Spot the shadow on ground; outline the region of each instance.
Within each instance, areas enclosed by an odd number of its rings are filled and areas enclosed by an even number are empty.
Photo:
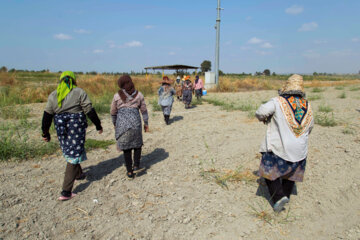
[[[142,155],[141,162],[141,169],[136,173],[136,177],[139,177],[143,175],[147,174],[147,170],[151,168],[152,165],[154,165],[159,162],[164,160],[169,157],[169,153],[164,150],[163,148],[157,148],[152,152],[150,153],[143,156]]]
[[[170,124],[174,123],[175,122],[183,120],[183,116],[173,116],[175,117],[171,118],[169,122],[170,122]]]
[[[99,163],[96,165],[90,166],[82,170],[86,173],[87,182],[79,184],[73,191],[75,193],[81,192],[90,186],[92,182],[98,181],[110,174],[118,168],[124,164],[124,159],[123,155],[118,156],[120,157],[110,159]],[[141,157],[141,166],[144,166],[136,174],[137,178],[147,173],[147,170],[153,165],[168,158],[169,154],[162,148],[157,148],[152,152]]]
[[[273,206],[272,197],[273,196],[270,196],[266,183],[264,179],[265,178],[259,177],[261,178],[257,179],[257,183],[259,184],[255,195],[260,196],[264,198],[268,201],[271,206]],[[297,195],[297,187],[295,182],[291,195]],[[253,171],[255,172],[253,173],[257,175],[257,171]]]

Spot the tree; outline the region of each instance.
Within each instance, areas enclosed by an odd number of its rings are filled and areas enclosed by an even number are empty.
[[[203,72],[207,72],[211,70],[211,61],[207,60],[204,60],[201,64],[201,71]]]
[[[4,66],[0,68],[0,72],[7,72],[7,68]]]
[[[269,69],[265,69],[263,72],[264,75],[266,76],[270,76],[270,70]]]
[[[274,72],[273,71],[272,76],[276,76],[276,73]]]

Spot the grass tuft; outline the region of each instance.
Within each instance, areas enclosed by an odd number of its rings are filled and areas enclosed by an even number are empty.
[[[158,100],[155,98],[154,98],[150,100],[150,104],[152,107],[153,111],[162,111],[162,109],[160,105],[158,104]]]
[[[85,145],[85,149],[88,151],[95,149],[96,149],[100,148],[105,149],[109,146],[115,144],[115,141],[113,140],[100,140],[90,139],[86,139]]]
[[[320,95],[311,95],[307,97],[307,100],[312,101],[318,100],[322,98],[322,96]]]
[[[332,106],[324,105],[320,105],[318,109],[319,113],[320,112],[328,113],[333,111],[334,110],[330,107]]]
[[[338,98],[343,99],[347,98],[346,97],[346,93],[344,92],[338,96]]]
[[[333,127],[337,125],[337,122],[335,121],[333,113],[329,116],[329,114],[327,113],[321,113],[316,115],[315,116],[315,123],[321,126],[329,127]]]
[[[316,87],[312,89],[312,92],[317,93],[325,91],[325,89],[323,88]]]

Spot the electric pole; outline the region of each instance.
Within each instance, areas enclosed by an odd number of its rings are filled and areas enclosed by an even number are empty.
[[[215,61],[215,82],[218,87],[219,84],[219,61],[220,45],[219,47],[220,41],[220,11],[222,10],[224,10],[220,8],[220,0],[218,0],[217,12],[216,27],[215,25],[216,31],[216,44]]]

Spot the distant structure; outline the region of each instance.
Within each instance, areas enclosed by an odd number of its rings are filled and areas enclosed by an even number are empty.
[[[178,75],[179,70],[183,70],[194,69],[197,71],[198,67],[186,65],[182,65],[178,64],[176,65],[167,65],[159,66],[147,67],[143,68],[146,70],[146,76],[148,70],[162,70],[162,74],[164,77],[164,70],[175,70]]]
[[[219,81],[219,62],[220,46],[219,48],[220,42],[220,11],[223,10],[225,10],[220,7],[220,0],[218,0],[217,12],[216,27],[215,25],[216,33],[216,42],[215,59],[215,82],[218,87]]]

